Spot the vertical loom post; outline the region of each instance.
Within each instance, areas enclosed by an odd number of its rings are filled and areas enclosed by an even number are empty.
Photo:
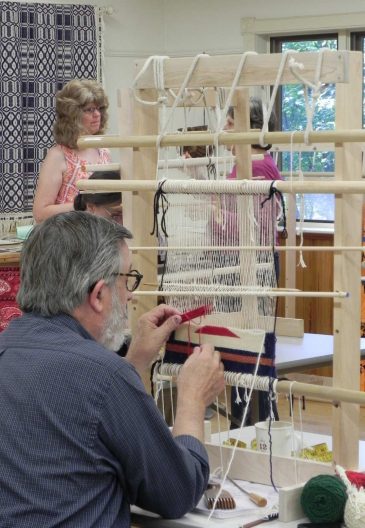
[[[125,201],[126,215],[125,225],[132,231],[134,237],[133,244],[141,247],[156,246],[156,238],[150,234],[153,226],[153,193],[137,191],[126,194]],[[125,90],[121,108],[126,110],[121,112],[121,126],[125,127],[128,123],[131,128],[130,133],[136,135],[158,134],[158,106],[144,105],[134,100],[132,93]],[[157,153],[156,149],[133,148],[133,164],[127,159],[128,167],[131,172],[128,176],[129,179],[156,179]],[[132,266],[143,274],[142,288],[146,290],[150,289],[155,290],[157,282],[157,256],[155,251],[140,251],[132,255]],[[129,314],[132,333],[134,332],[138,318],[157,304],[157,298],[153,296],[141,296],[132,300]],[[137,94],[144,100],[155,100],[155,90],[142,90]],[[148,377],[144,381],[146,388],[151,389]],[[127,121],[123,124],[123,116]],[[122,164],[122,172],[124,168]]]
[[[118,126],[120,135],[132,135],[133,131],[133,115],[134,111],[133,104],[132,95],[129,89],[124,88],[117,91],[117,96],[118,114],[119,122]],[[128,180],[133,179],[133,149],[130,148],[120,149],[121,180]],[[122,200],[123,206],[123,223],[127,228],[132,230],[133,221],[132,218],[132,192],[123,192]]]
[[[249,94],[248,88],[241,88],[236,90],[235,95],[235,131],[246,132],[250,130],[250,117]],[[237,170],[237,179],[252,179],[251,145],[235,145]]]
[[[334,303],[334,344],[333,367],[333,386],[359,390],[360,348],[360,327],[361,313],[360,306],[361,284],[361,255],[357,252],[341,252],[334,255],[334,290],[341,289],[349,292],[349,298],[337,299]],[[348,71],[349,75],[348,82],[336,85],[336,129],[361,129],[362,105],[362,53],[352,52],[349,57]],[[334,460],[345,468],[357,468],[359,451],[359,405],[343,403],[333,409],[333,448]],[[342,246],[361,245],[361,227],[362,199],[361,195],[336,195],[334,244]],[[361,147],[359,143],[345,143],[335,147],[336,157],[335,178],[346,180],[361,179]]]
[[[236,90],[235,97],[235,130],[240,131],[250,131],[250,113],[249,88],[241,88]],[[252,152],[251,145],[236,145],[237,179],[252,179]],[[240,251],[240,258],[241,266],[240,275],[242,284],[248,284],[247,278],[256,266],[256,256],[255,252],[248,252]],[[257,393],[252,397],[251,408],[252,419],[255,423],[259,418],[259,411]],[[239,243],[243,245],[247,243],[247,217],[241,224],[239,230]],[[253,313],[258,313],[257,299],[253,297],[244,299],[243,302],[249,307],[245,308]],[[241,218],[240,211],[238,208],[236,217]],[[252,198],[246,196],[243,200],[247,201]]]

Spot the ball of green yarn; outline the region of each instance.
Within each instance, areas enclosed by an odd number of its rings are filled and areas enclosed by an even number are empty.
[[[347,498],[346,488],[344,484],[338,477],[329,475],[318,475],[307,482],[304,487],[301,497],[301,505],[305,514],[311,522],[316,523],[324,522],[328,523],[335,522],[339,522],[343,520],[345,505]]]

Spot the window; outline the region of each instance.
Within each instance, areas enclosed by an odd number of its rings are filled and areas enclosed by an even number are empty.
[[[306,114],[306,105],[303,85],[298,84],[282,85],[279,93],[277,107],[278,126],[283,130],[305,130],[307,121]],[[279,163],[282,172],[286,175],[290,174],[291,166],[294,174],[301,168],[304,174],[315,172],[317,177],[324,177],[332,175],[334,170],[334,152],[312,151],[308,152],[283,152]],[[303,51],[317,51],[323,48],[338,49],[337,34],[327,34],[325,35],[318,35],[294,37],[276,37],[271,39],[271,52],[282,53],[288,50]],[[329,222],[334,222],[334,196],[321,194],[305,194],[304,199],[304,221]],[[313,123],[313,129],[318,130],[331,129],[335,128],[335,85],[324,85],[317,103]],[[301,197],[297,196],[297,218],[299,215]],[[311,90],[309,90],[309,100],[312,98]]]

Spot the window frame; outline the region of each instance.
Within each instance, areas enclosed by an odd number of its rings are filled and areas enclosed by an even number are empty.
[[[365,12],[355,12],[351,13],[341,13],[313,16],[271,18],[242,17],[241,22],[241,31],[243,42],[243,49],[249,49],[261,53],[279,52],[272,48],[272,39],[277,38],[292,40],[316,39],[325,37],[330,39],[337,35],[338,50],[354,50],[361,51],[365,54],[364,49],[361,44],[365,42]],[[281,123],[281,109],[277,103],[275,109],[278,119]],[[317,221],[307,221],[306,226],[311,229],[316,225]],[[327,221],[324,225],[333,227],[333,222]],[[363,114],[365,124],[365,90]],[[364,85],[365,83],[365,61],[364,63]]]
[[[337,49],[339,44],[338,32],[326,33],[317,33],[310,33],[303,35],[290,35],[270,37],[270,53],[283,53],[283,44],[290,42],[295,42],[327,40],[331,40],[336,41]],[[283,104],[283,93],[282,86],[279,86],[275,103],[274,110],[277,118],[278,128],[282,130],[282,122],[283,114],[282,110]],[[310,218],[304,218],[305,225],[313,227],[314,223],[318,226],[325,225],[333,225],[334,220],[330,219],[319,219],[308,217]],[[278,158],[278,166],[282,173],[283,171],[283,157],[282,153],[279,153]],[[309,198],[310,207],[316,203]],[[297,217],[297,223],[299,220]],[[298,203],[297,206],[299,208]]]

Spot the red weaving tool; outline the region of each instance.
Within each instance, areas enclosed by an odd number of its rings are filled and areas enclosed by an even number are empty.
[[[186,312],[181,315],[181,322],[183,323],[199,317],[207,315],[211,313],[213,308],[212,305],[204,305],[200,307],[190,311]]]

